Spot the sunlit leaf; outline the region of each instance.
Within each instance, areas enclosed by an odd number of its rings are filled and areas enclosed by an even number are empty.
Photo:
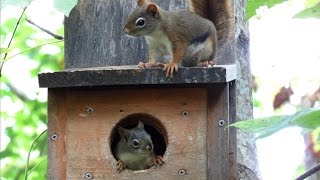
[[[291,116],[287,116],[289,117],[287,118],[290,122],[291,125],[295,125],[299,126],[303,128],[311,129],[315,129],[318,127],[320,127],[320,109],[310,108],[309,109],[305,109],[298,112]]]
[[[273,125],[277,124],[283,120],[284,118],[285,120],[285,116],[274,116],[272,117],[262,118],[256,119],[252,119],[238,122],[230,125],[231,126],[236,127],[242,130],[249,132],[256,133],[264,130],[267,129]]]
[[[230,125],[231,127],[235,127],[250,133],[255,133],[257,138],[261,138],[266,137],[284,128],[292,126],[298,126],[304,128],[310,129],[314,129],[318,127],[320,127],[320,111],[319,109],[315,109],[309,108],[311,109],[305,109],[298,112],[292,115],[282,116],[274,116],[265,118],[253,119],[241,121],[238,122]]]
[[[314,6],[320,3],[320,0],[305,0],[305,4],[306,8],[309,8]]]
[[[285,127],[289,124],[288,120],[286,120],[287,116],[273,116],[271,117],[263,118],[246,120],[237,122],[238,123],[231,124],[230,126],[238,128],[247,132],[254,133],[255,133],[257,139],[258,138],[262,138],[270,135],[276,132]]]
[[[255,15],[256,15],[256,10],[260,8],[262,6],[267,6],[269,8],[273,7],[273,6],[283,2],[287,0],[249,0],[247,1],[246,10],[246,17],[247,21],[249,19]]]
[[[294,18],[318,18],[319,20],[320,16],[320,3],[318,4],[317,4],[300,12],[295,15]]]
[[[63,13],[64,13],[64,15],[68,17],[71,11],[76,5],[78,1],[79,0],[54,0],[54,8],[55,8],[59,11]]]

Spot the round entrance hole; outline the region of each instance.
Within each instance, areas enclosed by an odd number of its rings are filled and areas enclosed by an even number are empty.
[[[111,151],[116,160],[119,160],[115,157],[114,152],[115,148],[117,144],[120,140],[119,127],[121,127],[127,129],[131,129],[137,126],[138,122],[140,121],[144,124],[144,128],[146,132],[150,134],[153,144],[154,148],[154,153],[157,155],[161,155],[162,157],[165,153],[167,147],[168,141],[168,137],[167,132],[164,126],[158,118],[148,114],[138,113],[136,114],[132,114],[120,120],[112,130],[110,137],[110,143]]]

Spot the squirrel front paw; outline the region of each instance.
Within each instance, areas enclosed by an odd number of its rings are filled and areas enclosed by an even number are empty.
[[[174,71],[178,72],[178,64],[173,62],[169,63],[171,64],[164,64],[164,69],[166,72],[166,77],[168,77],[172,78],[173,76]]]
[[[117,169],[118,174],[119,173],[123,171],[126,167],[126,165],[124,161],[120,160],[117,162],[117,167],[116,165]]]
[[[159,155],[158,154],[155,158],[154,163],[155,166],[161,165],[165,163],[163,157]]]

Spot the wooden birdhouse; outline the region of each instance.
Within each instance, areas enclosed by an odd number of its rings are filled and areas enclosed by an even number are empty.
[[[122,33],[122,26],[127,14],[135,7],[129,1],[119,5],[117,0],[101,1],[88,1],[80,0],[76,7],[65,21],[65,70],[57,72],[39,74],[39,86],[48,88],[48,179],[185,179],[235,179],[237,175],[236,162],[236,136],[235,131],[225,127],[235,119],[235,109],[236,93],[235,89],[236,67],[232,62],[232,50],[227,54],[221,54],[218,58],[225,58],[229,65],[216,65],[211,68],[180,68],[173,78],[166,78],[163,70],[158,68],[146,69],[140,69],[133,65],[127,67],[127,64],[136,64],[146,57],[146,47],[141,39],[127,39]],[[141,120],[153,140],[155,153],[163,156],[165,162],[162,166],[154,167],[141,171],[126,170],[118,174],[116,167],[117,161],[114,155],[114,146],[119,140],[118,127],[133,128],[136,124]],[[121,8],[121,12],[114,11]]]

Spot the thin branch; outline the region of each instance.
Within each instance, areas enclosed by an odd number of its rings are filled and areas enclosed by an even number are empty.
[[[13,55],[14,56],[11,56],[4,61],[8,61],[10,59],[14,58],[16,56],[26,52],[30,50],[34,49],[47,45],[56,43],[64,41],[62,40],[57,40],[59,41],[55,41],[42,44],[38,45],[37,46],[26,49],[18,53]]]
[[[25,174],[24,179],[27,180],[28,176],[28,172],[29,164],[30,156],[32,149],[34,145],[37,141],[43,134],[47,132],[47,129],[45,130],[35,138],[30,147],[27,158],[27,163],[25,169]]]
[[[320,172],[320,163],[318,164],[312,168],[307,171],[297,178],[295,179],[298,180],[303,180],[312,175],[318,172],[319,170]]]
[[[26,10],[27,6],[25,7],[24,8],[16,24],[11,38],[7,47],[8,48],[10,48],[10,46],[14,37],[15,34],[18,26],[20,22],[22,17],[24,14]],[[3,60],[0,65],[0,78],[2,74],[2,70],[4,63],[4,62],[6,58],[8,53],[5,53]]]
[[[30,100],[25,93],[17,88],[9,82],[5,82],[5,83],[10,89],[15,95],[16,93],[16,96],[20,99],[25,102]]]
[[[38,163],[32,167],[32,169],[28,172],[27,177],[39,166],[48,159],[46,158],[43,159]]]
[[[36,24],[32,21],[26,18],[25,17],[26,21],[42,30],[43,31],[54,37],[55,39],[62,40],[64,39],[64,37],[51,32],[52,31],[46,30],[48,29],[43,28]]]

